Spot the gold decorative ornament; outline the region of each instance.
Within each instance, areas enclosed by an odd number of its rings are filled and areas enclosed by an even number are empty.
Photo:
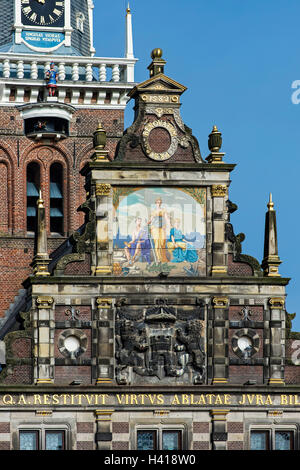
[[[227,266],[213,266],[211,272],[212,275],[227,274],[228,270]]]
[[[211,193],[212,197],[225,197],[225,196],[227,193],[227,186],[225,185],[212,185],[211,189]]]
[[[214,297],[212,300],[212,301],[214,308],[227,308],[229,301],[227,297]]]
[[[52,304],[54,303],[54,299],[50,296],[39,296],[38,298],[37,296],[36,302],[37,306],[39,309],[52,308]]]
[[[110,184],[104,183],[97,183],[96,186],[96,196],[109,196],[112,188]]]
[[[52,410],[36,410],[36,413],[35,411],[36,416],[52,416],[53,413]]]
[[[108,266],[97,266],[95,270],[95,275],[101,274],[102,275],[108,274],[112,274],[112,267]]]
[[[96,385],[99,385],[112,384],[113,380],[109,378],[98,378],[96,382]]]
[[[270,298],[269,300],[270,308],[273,309],[282,309],[284,308],[284,304],[285,302],[283,298],[279,298],[279,297],[277,298]]]
[[[110,298],[106,298],[98,297],[96,300],[98,310],[99,309],[107,309],[111,308],[112,303],[112,299]]]
[[[111,421],[112,417],[112,413],[113,414],[115,410],[111,409],[106,409],[108,410],[95,410],[96,420],[97,421]]]
[[[230,410],[224,409],[225,410],[219,409],[214,409],[216,410],[211,410],[210,413],[213,419],[213,421],[226,421],[226,417]],[[226,380],[225,378],[224,380]]]

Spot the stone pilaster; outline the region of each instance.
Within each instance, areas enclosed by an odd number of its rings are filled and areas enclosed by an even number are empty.
[[[96,222],[97,264],[95,272],[96,276],[104,276],[112,273],[112,235],[110,238],[109,223],[109,217],[111,216],[112,208],[112,198],[111,196],[112,188],[110,184],[102,183],[96,183],[95,191],[96,195]]]
[[[211,189],[212,203],[212,223],[213,227],[212,254],[212,263],[211,276],[223,276],[227,274],[227,262],[226,258],[227,252],[225,238],[226,209],[227,191],[227,185],[218,184],[216,185],[212,185]]]
[[[215,297],[212,299],[213,307],[213,333],[212,364],[212,371],[213,375],[212,380],[212,385],[218,385],[227,383],[228,369],[228,303],[228,298],[224,297]]]
[[[53,336],[54,326],[54,308],[53,310],[54,299],[49,296],[39,296],[36,300],[36,309],[33,314],[34,342],[34,361],[35,365],[34,370],[34,378],[36,384],[44,384],[53,383],[54,379],[54,340]]]
[[[112,305],[113,299],[100,297],[96,299],[97,306],[96,319],[96,329],[97,365],[97,385],[99,385],[112,382],[114,377],[114,345],[113,341],[114,335],[113,320],[114,318]]]
[[[97,450],[111,450],[112,446],[112,415],[115,410],[103,410],[99,409],[95,410],[96,422],[97,426],[96,439]]]
[[[285,349],[284,345],[285,337],[285,322],[284,299],[279,297],[278,298],[269,298],[270,314],[269,329],[270,335],[269,339],[270,343],[269,356],[269,385],[284,385],[284,364],[285,360],[284,353]]]
[[[211,410],[212,426],[212,446],[213,450],[227,450],[227,415],[230,410],[216,409],[218,410]]]

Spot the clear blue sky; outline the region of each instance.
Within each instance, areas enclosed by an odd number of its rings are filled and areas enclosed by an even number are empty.
[[[279,254],[282,261],[280,272],[282,276],[292,278],[287,289],[287,309],[289,313],[298,312],[292,329],[300,331],[299,285],[300,279],[299,231],[300,171],[300,106],[292,103],[292,83],[300,78],[300,0],[150,0],[131,0],[134,34],[134,52],[139,61],[136,67],[136,81],[147,80],[151,49],[161,46],[167,63],[165,74],[189,87],[182,98],[182,116],[199,141],[202,157],[208,154],[207,137],[215,123],[223,134],[223,147],[226,162],[238,164],[232,175],[230,198],[240,208],[231,217],[235,233],[243,232],[246,236],[243,246],[243,253],[254,256],[261,262],[263,255],[264,221],[269,191],[273,194],[277,216]],[[124,13],[126,2],[122,0],[95,0],[95,45],[98,56],[122,57],[124,53]],[[132,121],[131,102],[126,115],[126,125]]]

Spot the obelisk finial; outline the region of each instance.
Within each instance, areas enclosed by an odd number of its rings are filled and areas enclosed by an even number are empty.
[[[34,276],[49,276],[48,266],[50,259],[48,255],[47,242],[46,220],[44,202],[42,196],[41,188],[39,191],[39,198],[37,201],[37,218],[36,241],[36,253],[31,264],[34,269]]]
[[[281,263],[281,261],[278,255],[277,231],[276,216],[276,212],[274,209],[274,204],[271,192],[269,196],[269,201],[267,205],[268,209],[266,213],[265,224],[264,254],[264,256],[262,263],[262,267],[264,271],[264,276],[273,277],[280,277],[280,274],[278,272],[278,268]]]

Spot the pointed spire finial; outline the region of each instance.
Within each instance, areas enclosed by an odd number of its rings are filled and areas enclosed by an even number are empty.
[[[271,211],[275,210],[274,209],[274,204],[272,200],[272,193],[270,193],[269,197],[269,201],[267,205],[268,209]]]
[[[126,24],[125,45],[125,57],[130,59],[134,59],[133,44],[133,39],[132,20],[132,16],[129,1],[128,4],[126,11]]]
[[[49,276],[48,265],[50,261],[48,254],[47,241],[46,220],[44,202],[42,198],[42,193],[40,188],[39,190],[39,198],[37,201],[37,219],[36,242],[36,253],[33,259],[31,266],[33,267],[35,276]]]
[[[38,209],[39,208],[44,208],[44,202],[42,198],[42,193],[40,188],[39,190],[39,198],[37,202]]]
[[[278,268],[281,263],[281,261],[278,255],[277,231],[276,216],[276,212],[274,209],[274,204],[272,198],[271,192],[269,196],[269,201],[267,205],[268,209],[266,213],[265,224],[264,254],[264,256],[262,263],[262,267],[264,271],[264,276],[273,277],[280,277],[278,270]]]

